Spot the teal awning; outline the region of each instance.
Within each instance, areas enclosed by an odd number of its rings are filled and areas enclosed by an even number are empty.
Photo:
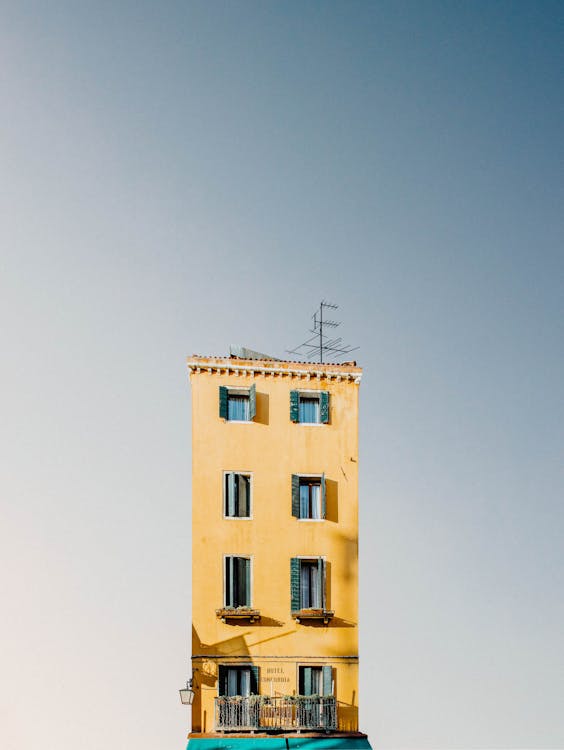
[[[194,738],[189,740],[187,750],[372,750],[367,737],[302,737],[297,736],[293,737],[233,737],[235,738],[226,737],[202,738]]]

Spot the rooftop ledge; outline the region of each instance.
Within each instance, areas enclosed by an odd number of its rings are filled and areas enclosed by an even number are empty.
[[[334,617],[335,611],[323,609],[313,609],[309,608],[296,611],[291,613],[292,618],[298,623],[302,620],[323,620],[324,624],[327,624]]]
[[[224,623],[228,620],[249,620],[251,623],[260,620],[261,616],[260,610],[246,607],[239,607],[235,608],[225,607],[216,610],[216,615]]]
[[[217,357],[193,355],[187,359],[187,366],[190,374],[209,374],[233,376],[271,376],[296,378],[305,380],[350,381],[356,384],[360,383],[362,375],[362,368],[358,367],[355,362],[346,362],[338,364],[250,359],[244,359],[236,357]]]

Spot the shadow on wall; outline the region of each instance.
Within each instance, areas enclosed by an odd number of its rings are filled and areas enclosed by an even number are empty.
[[[326,478],[326,520],[336,523],[338,523],[338,483],[337,481]]]
[[[256,393],[256,414],[254,418],[254,422],[265,425],[269,425],[269,395],[264,393]]]

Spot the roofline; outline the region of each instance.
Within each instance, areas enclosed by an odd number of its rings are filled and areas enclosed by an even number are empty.
[[[341,381],[341,380],[352,381],[356,384],[360,383],[362,376],[362,369],[354,363],[329,364],[325,363],[299,362],[262,359],[243,359],[236,357],[210,357],[193,355],[187,359],[187,366],[190,374],[198,374],[202,372],[219,375],[225,374],[246,375],[253,377],[257,375],[287,376],[301,378],[308,380],[315,379],[319,380],[323,379]]]

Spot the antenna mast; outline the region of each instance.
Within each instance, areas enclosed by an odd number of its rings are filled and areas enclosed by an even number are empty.
[[[338,309],[338,305],[322,300],[318,308],[313,315],[313,328],[309,331],[314,335],[293,350],[287,350],[287,353],[311,360],[317,360],[323,364],[324,358],[347,354],[358,349],[360,347],[354,347],[344,344],[341,337],[330,339],[325,332],[325,328],[335,328],[340,325],[340,321],[328,320],[324,318],[324,309]]]

